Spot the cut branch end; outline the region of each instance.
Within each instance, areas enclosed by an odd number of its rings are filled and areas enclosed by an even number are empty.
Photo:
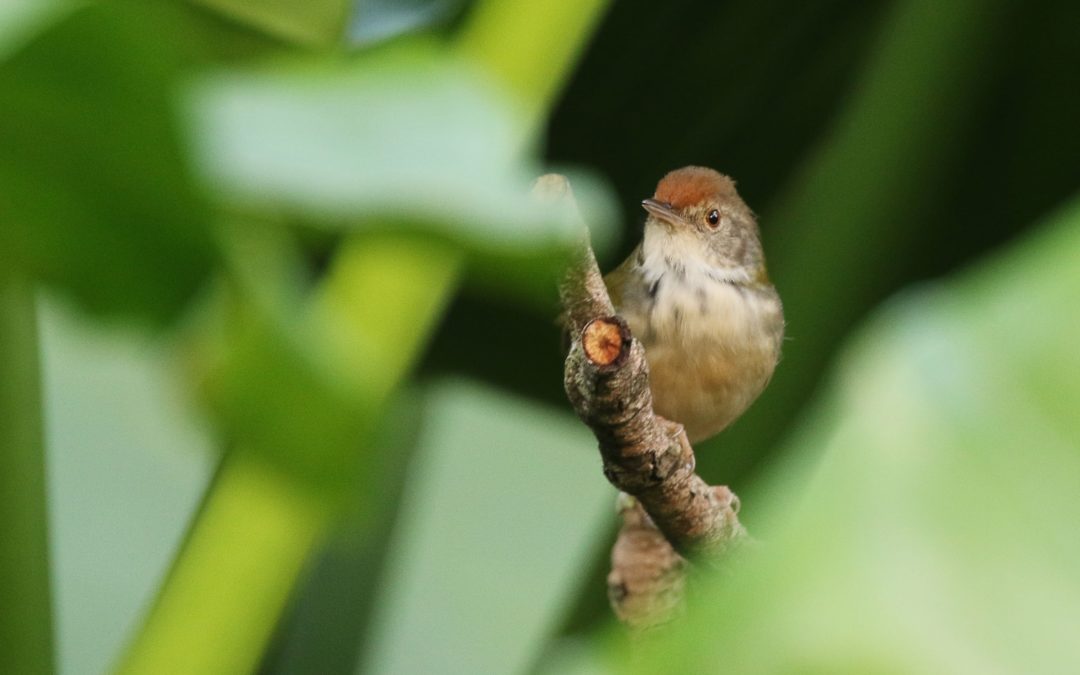
[[[598,366],[609,366],[616,363],[628,350],[632,338],[628,326],[620,317],[607,317],[590,321],[586,326],[581,337],[582,345],[585,355],[592,363]]]

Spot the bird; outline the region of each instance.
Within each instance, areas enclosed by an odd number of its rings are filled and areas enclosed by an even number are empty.
[[[654,413],[682,425],[691,443],[706,440],[729,426],[758,398],[770,380],[779,361],[785,328],[782,302],[768,275],[758,225],[753,213],[738,194],[733,179],[708,167],[688,166],[669,172],[659,182],[653,196],[640,202],[646,212],[643,239],[622,264],[603,277],[614,306],[644,348],[649,370]]]

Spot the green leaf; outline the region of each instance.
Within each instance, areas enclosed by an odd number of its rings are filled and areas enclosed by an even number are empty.
[[[49,26],[77,7],[75,3],[62,0],[8,0],[0,5],[0,63],[12,53],[17,51]]]
[[[594,441],[587,429],[569,415],[547,411],[471,383],[441,383],[430,390],[428,408],[401,509],[402,519],[393,536],[386,580],[371,624],[375,630],[363,669],[364,673],[526,673],[578,586],[582,569],[597,547],[608,545],[602,534],[614,518],[612,489],[603,480]]]
[[[380,229],[415,232],[445,240],[472,253],[473,265],[497,270],[502,283],[550,287],[550,273],[579,230],[573,213],[530,199],[530,183],[542,170],[518,152],[524,132],[521,120],[502,94],[466,65],[412,45],[390,52],[378,52],[343,70],[297,73],[223,74],[198,85],[192,95],[191,140],[208,188],[231,203],[280,209],[357,231]],[[611,207],[605,190],[589,175],[571,177],[599,248],[611,240]]]
[[[47,295],[41,305],[42,388],[48,450],[49,540],[54,578],[57,662],[59,673],[106,672],[132,634],[168,570],[213,473],[216,456],[206,426],[176,388],[167,346],[147,340],[144,334],[129,327],[103,326]],[[9,672],[35,672],[23,668]]]
[[[1073,672],[1080,668],[1075,636],[1080,630],[1080,540],[1075,535],[1080,506],[1080,320],[1074,309],[1080,290],[1080,203],[1074,203],[1048,230],[963,278],[901,299],[877,319],[848,353],[832,391],[791,447],[791,459],[758,499],[743,504],[774,524],[761,550],[744,560],[735,575],[711,580],[689,621],[646,648],[636,664],[624,663],[630,672],[700,672],[721,667],[732,672],[912,673]]]
[[[161,320],[173,315],[200,285],[216,256],[205,207],[192,185],[180,151],[173,118],[171,86],[188,60],[176,35],[184,16],[165,4],[133,2],[99,3],[78,10],[51,27],[0,64],[0,199],[0,267],[10,266],[38,279],[60,286],[93,310],[113,314],[133,314]]]

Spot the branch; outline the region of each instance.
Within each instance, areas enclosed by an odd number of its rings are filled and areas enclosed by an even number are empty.
[[[682,608],[688,562],[675,551],[638,502],[624,493],[620,493],[619,508],[623,523],[611,554],[612,569],[607,578],[608,594],[614,613],[625,624],[634,629],[643,630],[663,625],[679,615]]]
[[[682,566],[669,563],[670,556],[682,554],[711,564],[747,535],[738,518],[738,498],[725,486],[711,487],[695,473],[695,455],[681,425],[654,415],[644,348],[632,335],[628,325],[615,312],[588,240],[588,230],[583,224],[581,237],[559,291],[566,314],[565,321],[571,337],[571,347],[565,363],[564,384],[569,399],[579,417],[592,429],[598,441],[605,475],[614,486],[637,499],[647,517],[637,518],[624,508],[624,527],[613,555],[613,578],[626,580]],[[563,176],[547,175],[538,180],[534,190],[541,198],[574,201],[568,181]],[[642,544],[641,531],[656,527],[672,550]],[[630,604],[637,606],[665,605],[656,598]],[[625,620],[616,597],[622,591],[612,591],[616,612]],[[666,593],[677,585],[681,594],[681,581],[659,590]]]

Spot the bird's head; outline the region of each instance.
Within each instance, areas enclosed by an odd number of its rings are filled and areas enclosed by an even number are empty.
[[[757,224],[753,214],[737,193],[734,182],[728,177],[710,168],[689,166],[670,172],[661,179],[652,198],[643,200],[642,206],[648,213],[646,221],[646,247],[652,245],[663,248],[669,256],[700,258],[714,267],[744,271],[750,279],[763,275],[764,259]]]

